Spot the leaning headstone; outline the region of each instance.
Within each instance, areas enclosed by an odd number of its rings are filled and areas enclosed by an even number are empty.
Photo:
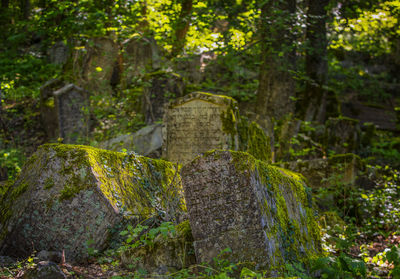
[[[55,98],[53,93],[64,86],[66,84],[62,81],[57,79],[52,79],[44,84],[40,89],[40,105],[41,121],[47,137],[47,140],[52,140],[57,139],[59,135],[57,110],[55,104]]]
[[[69,84],[54,92],[53,94],[55,98],[55,105],[57,113],[58,125],[58,133],[60,138],[62,138],[64,143],[75,143],[84,139],[88,134],[88,96],[86,91],[79,87],[73,84]]]
[[[152,73],[146,75],[145,79],[149,85],[144,87],[143,94],[143,112],[145,119],[146,124],[151,124],[157,121],[162,120],[164,113],[164,107],[168,102],[184,95],[185,85],[182,77],[177,74],[163,71]]]
[[[118,234],[128,224],[134,226],[141,221],[150,219],[156,222],[169,221],[179,224],[185,217],[185,205],[183,198],[180,175],[172,163],[140,156],[115,152],[79,145],[48,144],[41,147],[28,161],[18,178],[1,199],[0,208],[0,254],[20,258],[24,258],[32,254],[33,250],[39,251],[43,250],[59,252],[65,251],[65,259],[69,262],[85,261],[88,257],[88,247],[97,250],[108,248],[113,239],[122,237]]]
[[[230,97],[199,92],[195,92],[178,99],[169,103],[164,114],[163,147],[163,157],[170,161],[183,164],[187,163],[200,154],[212,149],[229,149],[238,150],[238,134],[237,129],[238,109],[237,102]]]
[[[109,150],[120,151],[124,149],[128,151],[133,151],[140,155],[141,155],[153,158],[157,158],[161,157],[162,137],[162,124],[154,124],[145,127],[134,133],[130,134],[121,135],[101,143],[98,147]]]
[[[228,259],[233,262],[256,263],[255,268],[270,270],[272,266],[275,270],[289,262],[305,262],[320,253],[320,234],[313,209],[310,193],[299,175],[290,171],[271,166],[262,161],[254,159],[251,155],[241,152],[216,150],[202,155],[183,167],[182,176],[186,203],[193,236],[196,256],[198,262],[211,262],[213,258],[218,256],[220,252],[227,248],[231,248],[231,253],[227,255]]]

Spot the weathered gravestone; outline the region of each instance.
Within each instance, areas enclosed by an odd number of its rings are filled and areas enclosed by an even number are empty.
[[[89,40],[85,46],[74,50],[73,57],[74,62],[72,67],[74,78],[74,82],[80,86],[88,90],[94,94],[111,94],[112,90],[112,85],[118,83],[119,75],[118,59],[119,57],[119,45],[109,38],[100,37]]]
[[[237,150],[239,146],[237,129],[238,109],[237,102],[233,99],[229,97],[198,92],[194,92],[169,103],[164,115],[163,146],[163,157],[170,161],[185,164],[189,162],[198,155],[212,149],[230,149]]]
[[[172,163],[160,160],[155,160],[140,156],[108,151],[80,145],[47,144],[41,147],[29,160],[16,181],[1,198],[0,209],[0,255],[5,255],[24,258],[32,254],[33,250],[40,251],[44,250],[59,252],[65,251],[66,261],[73,262],[88,259],[88,247],[99,250],[109,247],[113,230],[120,239],[119,231],[124,229],[124,225],[129,224],[134,226],[139,221],[151,218],[161,221],[181,222],[185,217],[185,205],[183,199],[180,176]]]
[[[151,72],[152,70],[160,67],[160,58],[159,49],[156,42],[154,38],[140,37],[135,37],[128,40],[123,43],[123,66],[124,70],[123,73],[122,82],[124,86],[129,86],[132,82],[133,79],[142,76],[147,72]]]
[[[167,72],[161,71],[156,72],[148,74],[144,77],[148,84],[148,85],[143,88],[143,112],[145,119],[146,124],[151,124],[157,121],[162,120],[164,113],[165,105],[171,100],[175,99],[184,95],[185,85],[182,78],[178,74]]]
[[[88,135],[88,95],[83,89],[73,84],[68,84],[53,93],[55,100],[55,109],[57,114],[58,128],[58,136],[63,139],[65,143],[74,143],[83,139]]]
[[[64,65],[67,61],[70,53],[69,50],[68,46],[63,43],[62,41],[58,41],[49,49],[48,54],[49,59],[50,63],[58,65]]]
[[[365,167],[360,157],[351,153],[346,154],[339,154],[324,158],[308,160],[301,160],[281,163],[280,166],[296,172],[302,173],[306,179],[309,186],[315,191],[330,187],[337,187],[337,184],[341,184],[341,186],[350,189],[361,182],[363,183],[358,186],[365,188],[367,187],[372,183],[366,177],[359,181],[359,176]],[[323,195],[319,195],[316,201],[318,205],[321,209],[329,210],[335,207],[338,202],[334,192],[325,190]]]
[[[125,149],[128,151],[133,151],[141,155],[153,158],[157,158],[161,157],[162,137],[162,124],[154,124],[145,127],[136,132],[132,134],[127,134],[121,135],[101,143],[98,147],[110,150],[119,151]]]
[[[338,154],[350,153],[354,152],[359,148],[361,135],[361,130],[359,125],[359,121],[355,119],[344,117],[340,117],[338,118],[330,118],[326,121],[325,138],[325,145],[327,149],[333,151]]]
[[[66,84],[62,80],[52,79],[45,83],[40,89],[40,107],[41,119],[42,125],[46,133],[47,140],[53,140],[59,138],[58,119],[57,110],[55,104],[55,97],[53,93],[64,86]]]
[[[256,263],[256,268],[265,269],[282,267],[287,261],[305,262],[320,252],[320,234],[312,206],[311,196],[300,176],[290,171],[271,166],[262,161],[254,159],[251,155],[241,152],[216,150],[202,155],[183,167],[182,175],[185,197],[193,236],[196,256],[198,262],[210,262],[224,249],[229,247],[232,251],[228,256],[229,260],[236,262]]]

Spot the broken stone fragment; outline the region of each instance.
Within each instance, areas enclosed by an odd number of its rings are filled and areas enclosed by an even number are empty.
[[[256,159],[247,153],[231,151],[222,151],[218,150],[209,152],[197,158],[182,168],[182,176],[185,195],[194,242],[195,251],[198,262],[209,262],[227,247],[233,251],[228,254],[228,259],[234,262],[242,262],[253,263],[253,268],[270,270],[282,267],[289,261],[305,263],[321,252],[319,227],[316,222],[315,213],[311,205],[311,199],[310,192],[303,181],[301,176],[290,171],[269,165],[262,161]]]
[[[124,223],[135,225],[137,221],[151,218],[178,223],[185,218],[185,206],[182,193],[180,176],[172,163],[160,160],[154,160],[149,158],[76,145],[49,144],[40,147],[25,165],[20,176],[1,199],[0,206],[0,254],[17,257],[28,257],[34,250],[65,251],[66,260],[72,262],[82,261],[88,258],[88,248],[99,250],[109,247],[110,230],[123,229]]]
[[[57,264],[53,262],[47,261],[41,261],[32,269],[30,269],[24,274],[22,278],[25,279],[63,279],[67,278],[67,277]]]

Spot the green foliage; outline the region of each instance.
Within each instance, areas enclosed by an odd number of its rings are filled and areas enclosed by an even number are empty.
[[[366,278],[366,268],[365,264],[361,260],[355,259],[350,257],[344,253],[340,253],[338,257],[324,257],[317,259],[314,263],[313,267],[313,271],[317,271],[321,272],[321,278],[331,279],[360,278]]]
[[[6,149],[0,150],[0,168],[7,170],[7,175],[9,180],[14,180],[20,172],[22,167],[23,162],[25,161],[25,157],[21,151],[20,149],[16,149],[12,148],[13,149]]]
[[[120,247],[120,251],[122,251],[133,248],[137,248],[143,245],[146,246],[153,247],[155,238],[159,235],[162,235],[162,237],[166,238],[169,236],[173,236],[176,234],[175,227],[171,222],[163,222],[160,226],[153,228],[149,229],[149,227],[139,224],[135,227],[128,225],[126,230],[120,232],[120,235],[126,237],[123,246]]]
[[[394,1],[383,1],[372,10],[357,10],[358,16],[357,18],[343,18],[341,19],[335,18],[333,25],[335,33],[333,43],[329,46],[334,49],[342,47],[347,50],[364,51],[376,56],[391,52],[393,48],[394,39],[400,37],[399,27],[399,23],[398,19],[400,14],[400,1],[396,0]]]
[[[389,274],[391,275],[393,279],[397,279],[400,278],[400,250],[398,246],[392,246],[390,250],[386,254],[386,259],[389,263],[393,264],[393,268],[390,272]]]
[[[390,77],[387,72],[383,71],[376,73],[372,73],[368,72],[367,66],[361,63],[354,65],[346,65],[333,57],[329,61],[329,73],[328,88],[341,95],[349,94],[356,91],[360,99],[365,99],[369,101],[374,101],[378,102],[384,99],[389,99],[392,95],[382,88],[382,83],[386,83],[390,81]]]
[[[398,231],[398,227],[397,225],[400,221],[400,208],[398,202],[400,198],[400,171],[392,169],[387,166],[383,168],[379,166],[370,167],[370,173],[374,172],[379,173],[378,177],[372,178],[374,182],[375,186],[373,189],[367,190],[359,189],[357,192],[358,200],[363,218],[359,220],[362,226],[362,231],[366,234],[370,236],[374,235],[378,233],[385,235],[388,233]]]

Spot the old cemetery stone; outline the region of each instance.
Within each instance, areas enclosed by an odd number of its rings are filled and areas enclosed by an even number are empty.
[[[299,175],[290,171],[269,165],[262,161],[256,159],[247,153],[231,151],[222,151],[218,150],[209,152],[183,167],[182,176],[185,196],[194,242],[196,257],[198,262],[209,262],[223,250],[229,247],[232,252],[228,254],[228,259],[235,262],[255,263],[255,268],[270,270],[279,268],[289,261],[301,262],[305,263],[313,257],[320,253],[320,234],[313,209],[310,193]]]
[[[123,44],[122,48],[123,66],[122,83],[124,87],[128,86],[132,83],[133,79],[143,76],[146,72],[150,72],[160,67],[160,58],[159,49],[156,42],[154,38],[146,37],[134,37],[122,43]]]
[[[56,144],[48,144],[43,146],[29,159],[16,182],[12,185],[1,199],[0,208],[0,254],[15,257],[27,257],[34,251],[45,251],[65,252],[66,260],[70,262],[82,261],[88,258],[88,247],[98,250],[109,247],[113,231],[118,236],[126,223],[134,225],[139,221],[151,218],[163,221],[181,222],[185,216],[185,205],[183,201],[180,176],[172,163],[160,160],[154,160],[145,157],[103,150],[85,146]]]
[[[67,61],[70,53],[69,50],[68,46],[64,44],[65,43],[61,41],[57,41],[48,51],[48,55],[50,63],[58,65],[64,65]]]
[[[160,71],[144,75],[147,82],[147,84],[143,89],[143,98],[142,102],[143,106],[143,112],[145,119],[146,124],[151,124],[155,122],[163,119],[165,105],[171,100],[173,100],[184,95],[185,85],[182,77],[177,74],[169,72]]]
[[[47,137],[47,140],[53,140],[59,138],[59,130],[58,126],[59,124],[58,120],[57,109],[55,105],[55,97],[53,93],[64,86],[66,84],[62,81],[57,79],[52,79],[45,83],[40,89],[40,105],[41,121]]]
[[[58,138],[63,138],[64,143],[73,143],[84,139],[88,133],[88,114],[87,110],[88,106],[88,95],[83,89],[73,84],[66,84],[60,80],[55,79],[49,81],[42,86],[40,90],[41,91],[40,108],[42,125],[49,141],[55,140]]]
[[[121,135],[101,143],[100,148],[108,149],[109,150],[120,151],[124,149],[128,151],[133,151],[141,155],[153,158],[157,158],[161,157],[162,137],[162,124],[153,124],[148,126],[147,126],[132,134],[127,134]]]
[[[360,143],[360,139],[361,131],[359,125],[359,121],[355,119],[344,117],[338,118],[329,118],[326,123],[325,136],[325,145],[328,150],[333,151],[337,154],[354,153],[358,148]]]
[[[88,120],[89,116],[88,109],[88,96],[86,91],[79,87],[73,84],[69,84],[52,93],[55,97],[55,108],[57,112],[58,130],[59,137],[62,138],[64,143],[75,143],[84,139],[88,134]]]
[[[229,149],[238,150],[239,146],[239,140],[237,130],[238,109],[237,102],[233,99],[229,97],[198,92],[194,92],[169,103],[164,116],[163,145],[163,157],[170,161],[185,164],[189,162],[198,155],[212,149]]]
[[[72,70],[75,83],[84,88],[97,95],[102,94],[111,94],[112,88],[112,84],[118,83],[119,67],[118,68],[119,49],[119,45],[109,38],[100,37],[89,40],[85,46],[74,50],[73,57],[73,61]]]
[[[328,158],[324,158],[308,160],[303,160],[281,163],[280,166],[302,174],[311,188],[316,191],[322,188],[333,187],[338,187],[332,183],[339,183],[349,189],[358,183],[359,176],[365,167],[360,157],[351,153],[347,154],[343,154],[333,155]],[[323,209],[328,210],[334,206],[335,198],[332,192],[327,192],[326,196],[321,194],[317,200],[318,205]],[[366,184],[364,180],[364,185],[359,186],[365,186]]]
[[[271,162],[271,151],[270,140],[265,134],[262,128],[255,122],[249,123],[248,119],[239,115],[238,104],[234,99],[226,96],[199,92],[194,92],[169,103],[164,114],[163,143],[163,157],[171,161],[184,164],[189,162],[198,155],[203,153],[212,149],[228,149],[244,151],[249,153],[258,159],[263,160],[267,162]]]

